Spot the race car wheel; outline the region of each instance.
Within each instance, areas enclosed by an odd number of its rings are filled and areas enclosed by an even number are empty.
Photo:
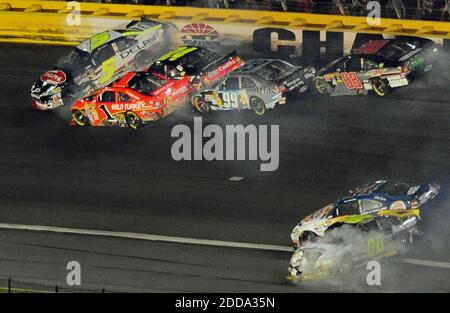
[[[316,78],[314,82],[315,83],[315,87],[318,93],[322,95],[330,95],[332,91],[332,87],[331,86],[325,79],[321,78]]]
[[[373,79],[372,82],[372,87],[374,92],[379,96],[383,97],[389,93],[389,87],[386,81],[387,80],[377,79]]]
[[[75,123],[79,126],[85,126],[89,124],[89,120],[83,112],[84,111],[77,110],[73,110],[72,113],[72,118]]]
[[[209,103],[203,100],[201,96],[195,96],[192,101],[193,105],[196,110],[197,111],[201,113],[208,113],[210,112],[210,108]]]
[[[256,97],[251,97],[250,100],[250,108],[258,115],[262,115],[266,112],[266,108],[265,104],[260,98]]]
[[[126,111],[125,119],[128,126],[133,129],[136,130],[142,127],[142,121],[137,114],[132,111],[128,111],[127,113]]]

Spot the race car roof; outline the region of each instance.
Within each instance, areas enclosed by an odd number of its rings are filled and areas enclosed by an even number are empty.
[[[276,60],[274,59],[254,59],[247,61],[245,65],[234,72],[239,73],[247,73],[245,74],[257,72],[260,69],[266,65]]]
[[[117,30],[109,30],[97,34],[81,42],[77,47],[79,49],[90,54],[96,49],[101,46],[105,44],[123,36],[121,32]]]
[[[390,42],[392,40],[384,39],[382,40],[374,40],[370,41],[355,49],[353,51],[354,54],[375,54],[382,48]]]

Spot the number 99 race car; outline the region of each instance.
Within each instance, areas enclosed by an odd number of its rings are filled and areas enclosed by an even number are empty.
[[[278,104],[285,104],[286,100],[282,93],[288,90],[284,87],[280,87],[274,83],[270,84],[254,77],[251,77],[239,71],[235,71],[217,83],[210,89],[206,89],[199,92],[192,97],[192,103],[196,111],[203,113],[207,113],[211,111],[239,110],[251,109],[258,115],[263,115],[267,109],[272,109]]]
[[[377,96],[384,96],[388,94],[391,89],[408,85],[417,77],[422,75],[430,71],[437,56],[438,49],[432,40],[420,38],[409,38],[407,39],[375,40],[369,42],[354,50],[352,54],[340,58],[332,62],[320,70],[317,74],[315,80],[315,87],[320,94],[329,95],[351,95],[368,94],[369,91],[373,91]]]
[[[130,22],[125,29],[105,31],[83,41],[67,56],[60,61],[55,68],[44,73],[40,77],[31,87],[32,107],[39,110],[51,110],[63,105],[72,105],[73,101],[79,98],[85,97],[116,80],[131,70],[141,70],[149,65],[168,49],[172,46],[171,42],[172,34],[176,31],[176,27],[171,24],[158,22],[147,19]]]

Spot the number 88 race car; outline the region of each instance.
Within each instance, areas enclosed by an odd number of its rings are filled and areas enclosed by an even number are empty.
[[[338,59],[321,69],[315,78],[315,85],[318,92],[325,95],[350,95],[367,94],[370,90],[379,96],[385,96],[391,89],[408,85],[418,76],[430,71],[438,51],[433,41],[428,39],[416,38],[410,38],[408,39],[376,40],[369,42],[354,50],[352,54]]]

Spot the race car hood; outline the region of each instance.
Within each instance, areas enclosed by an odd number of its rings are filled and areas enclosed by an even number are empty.
[[[296,241],[304,232],[311,232],[318,236],[322,237],[325,233],[327,229],[330,225],[329,221],[331,221],[331,219],[330,218],[322,217],[317,217],[304,222],[303,221],[292,230],[291,237],[292,241]]]
[[[61,91],[61,87],[67,83],[68,79],[68,75],[62,70],[57,68],[57,69],[50,70],[43,73],[36,82],[32,85],[31,92],[32,97],[36,98],[49,97]]]

